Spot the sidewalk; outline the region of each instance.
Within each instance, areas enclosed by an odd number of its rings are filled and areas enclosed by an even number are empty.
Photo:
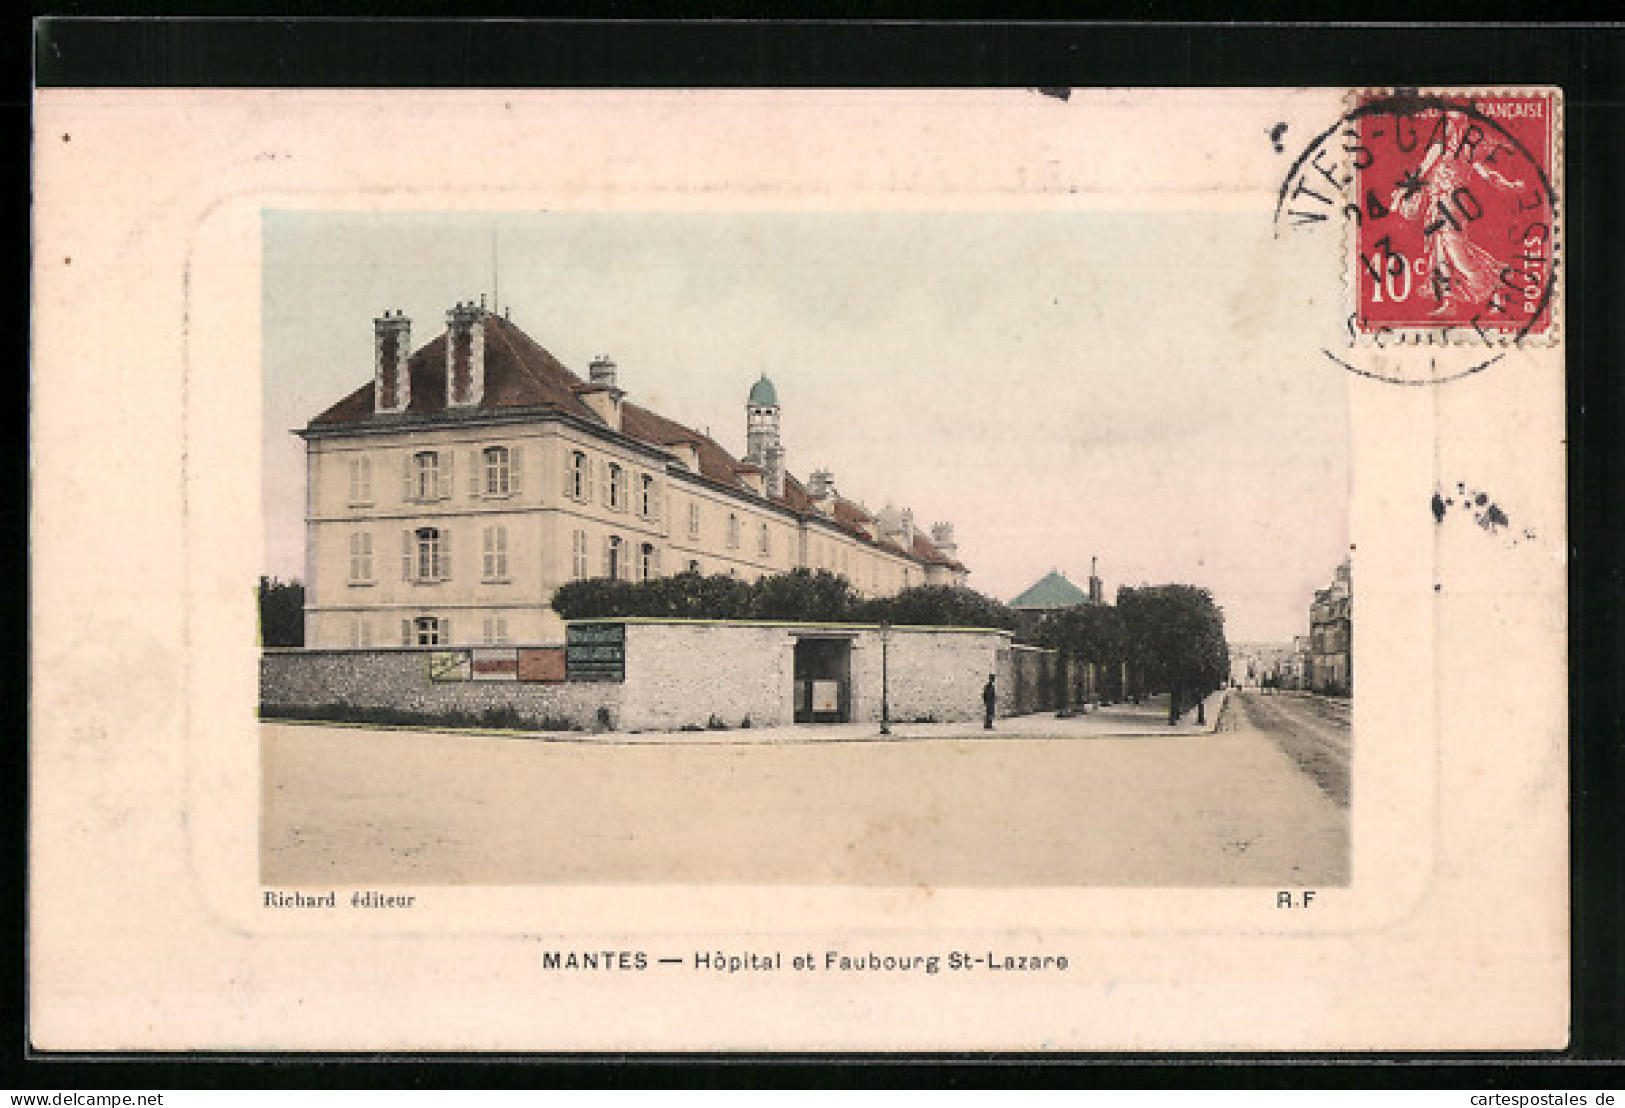
[[[1215,731],[1228,693],[1223,689],[1205,698],[1206,722],[1198,726],[1194,707],[1181,715],[1178,725],[1167,724],[1167,695],[1149,698],[1138,705],[1124,703],[1061,719],[1053,711],[997,718],[993,731],[985,730],[978,719],[940,723],[893,722],[890,736],[880,735],[878,723],[806,724],[710,731],[574,732],[538,733],[484,730],[469,732],[537,741],[613,745],[667,744],[687,746],[834,743],[876,743],[930,740],[989,741],[1017,739],[1086,739],[1120,737],[1166,738],[1205,735]]]

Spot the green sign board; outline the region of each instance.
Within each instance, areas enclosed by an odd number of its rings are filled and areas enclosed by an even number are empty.
[[[567,627],[566,654],[566,675],[568,681],[625,681],[625,625],[620,623],[593,623],[589,624],[572,624]]]

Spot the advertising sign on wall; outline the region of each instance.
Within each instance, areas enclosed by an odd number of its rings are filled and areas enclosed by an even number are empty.
[[[625,625],[620,623],[570,624],[567,629],[566,654],[567,677],[569,681],[625,681]]]

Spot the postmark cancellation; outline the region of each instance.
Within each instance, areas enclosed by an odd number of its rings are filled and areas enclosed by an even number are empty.
[[[1556,342],[1559,332],[1561,97],[1559,90],[1439,91],[1401,89],[1352,91],[1345,114],[1305,149],[1282,184],[1276,211],[1277,233],[1340,233],[1347,307],[1346,333],[1350,347],[1410,344],[1449,347],[1477,347]]]

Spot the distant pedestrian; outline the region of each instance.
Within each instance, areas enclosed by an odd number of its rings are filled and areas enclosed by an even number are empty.
[[[990,674],[982,692],[985,712],[984,717],[984,729],[993,729],[993,723],[995,712],[997,696],[995,685],[995,674]]]

